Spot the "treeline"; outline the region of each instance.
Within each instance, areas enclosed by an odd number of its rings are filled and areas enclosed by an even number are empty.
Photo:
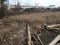
[[[32,12],[40,12],[38,13],[43,12],[50,12],[48,11],[53,12],[60,11],[60,8],[34,8],[36,7],[32,8],[26,8],[24,9],[20,7],[21,8],[13,8],[9,9],[12,11],[10,12],[15,12],[15,14],[19,14]]]

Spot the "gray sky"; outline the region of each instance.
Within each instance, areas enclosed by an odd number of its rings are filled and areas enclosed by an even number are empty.
[[[60,0],[18,0],[18,3],[19,1],[21,5],[29,5],[33,6],[37,5],[44,6],[53,5],[60,6]],[[17,4],[17,0],[9,0],[9,3],[12,4]]]

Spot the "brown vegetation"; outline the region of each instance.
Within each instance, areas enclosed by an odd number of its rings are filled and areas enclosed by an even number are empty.
[[[33,32],[40,33],[40,26],[41,28],[40,24],[43,24],[47,22],[45,21],[54,20],[52,19],[56,18],[56,23],[60,23],[60,12],[46,12],[44,13],[29,13],[18,15],[14,15],[6,17],[5,18],[0,20],[0,45],[26,45],[27,43],[27,35],[26,32],[27,34],[26,29],[25,25],[26,27],[25,23],[28,23],[34,27],[33,29],[32,27],[32,33],[31,31],[32,35],[35,34]],[[49,20],[46,20],[46,17],[49,17]],[[36,41],[36,44],[33,39],[34,44],[38,45]],[[54,18],[51,17],[51,14],[53,16],[54,14]],[[41,35],[45,35],[45,31],[44,34],[42,31],[43,34]],[[40,45],[39,41],[38,42]],[[46,34],[47,36],[47,33]],[[50,32],[50,34],[51,34],[51,33]],[[53,33],[52,32],[52,34],[53,34]],[[55,33],[54,34],[55,36]],[[44,39],[44,36],[43,37]],[[41,38],[42,38],[42,37],[41,36]],[[37,38],[36,37],[36,39],[37,39]],[[44,40],[44,42],[45,42],[45,41]]]
[[[38,23],[43,24],[41,23],[46,23],[46,21],[48,21],[52,22],[49,20],[51,20],[55,19],[55,23],[60,23],[60,12],[47,12],[43,13],[27,13],[19,15],[12,16],[8,16],[8,18],[6,19],[11,20],[20,20],[22,22],[26,22],[26,21],[30,23]],[[47,20],[47,16],[49,19]]]

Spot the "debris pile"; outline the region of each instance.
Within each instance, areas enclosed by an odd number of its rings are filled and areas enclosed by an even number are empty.
[[[5,22],[0,24],[0,45],[48,45],[51,41],[52,43],[52,41],[56,36],[60,34],[60,29],[56,30],[58,29],[54,30],[56,29],[49,29],[45,27],[43,28],[36,29],[28,24],[24,23],[19,23],[18,21],[16,22],[12,21],[14,22]],[[37,32],[37,30],[38,30],[38,31]]]

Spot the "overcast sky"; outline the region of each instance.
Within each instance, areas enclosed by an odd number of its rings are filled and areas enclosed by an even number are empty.
[[[18,3],[19,1],[21,5],[29,5],[33,6],[37,5],[44,6],[53,5],[60,6],[60,0],[18,0]],[[12,4],[17,4],[17,0],[9,0],[9,3]]]

